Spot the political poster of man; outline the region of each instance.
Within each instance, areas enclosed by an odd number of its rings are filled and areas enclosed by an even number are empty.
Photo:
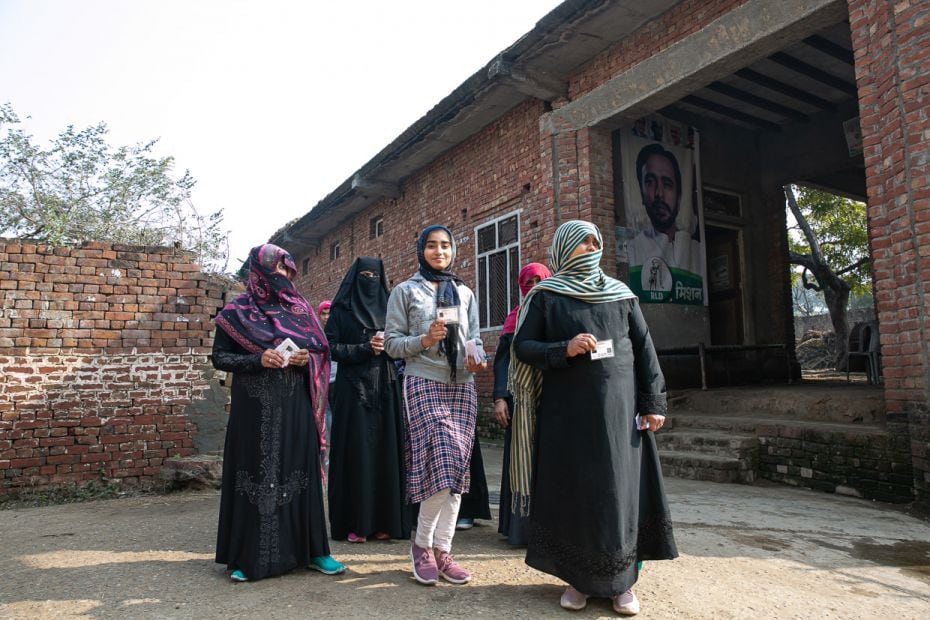
[[[699,196],[698,134],[692,127],[659,117],[650,117],[637,121],[632,128],[620,132],[620,147],[628,241],[629,284],[643,303],[670,303],[700,305],[706,303],[705,263],[703,219]]]

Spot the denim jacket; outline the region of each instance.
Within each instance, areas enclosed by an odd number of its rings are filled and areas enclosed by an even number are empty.
[[[436,291],[430,282],[417,272],[410,278],[394,288],[388,301],[385,332],[385,351],[393,358],[406,360],[405,374],[411,375],[447,384],[451,382],[449,365],[444,354],[440,354],[438,343],[424,350],[419,338],[428,331],[430,325],[436,318]],[[479,340],[479,322],[477,302],[471,290],[466,285],[458,285],[457,289],[461,301],[460,322],[456,325],[447,325],[449,329],[458,329],[459,343],[456,383],[468,383],[474,380],[473,374],[464,368],[465,341],[473,339]]]

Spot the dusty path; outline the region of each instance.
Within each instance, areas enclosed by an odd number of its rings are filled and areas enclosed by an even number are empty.
[[[410,580],[405,543],[333,543],[334,556],[350,565],[349,573],[336,578],[305,570],[255,583],[232,585],[212,559],[218,501],[216,493],[186,493],[160,497],[146,497],[0,512],[0,618],[82,617],[87,618],[331,618],[542,617],[589,618],[614,616],[607,601],[592,601],[584,612],[568,613],[557,607],[561,583],[524,565],[521,551],[501,543],[494,524],[486,523],[456,536],[456,555],[476,576],[468,586],[421,587]],[[779,486],[746,486],[667,480],[681,556],[677,561],[648,563],[637,588],[643,607],[642,618],[754,618],[777,614],[779,618],[850,618],[885,617],[897,620],[930,618],[930,524],[879,504]],[[488,446],[485,456],[492,488],[499,468],[500,450]]]

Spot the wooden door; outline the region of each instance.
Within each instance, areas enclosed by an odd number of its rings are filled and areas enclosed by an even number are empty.
[[[706,225],[705,230],[707,241],[707,269],[711,339],[711,345],[740,345],[744,343],[742,272],[740,245],[740,230]]]

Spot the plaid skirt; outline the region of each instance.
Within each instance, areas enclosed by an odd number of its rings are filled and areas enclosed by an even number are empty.
[[[406,415],[405,452],[406,476],[406,494],[408,503],[419,503],[441,490],[450,489],[455,493],[467,493],[470,485],[469,465],[473,446],[477,413],[477,395],[474,383],[446,384],[407,374],[404,381],[404,396]]]

